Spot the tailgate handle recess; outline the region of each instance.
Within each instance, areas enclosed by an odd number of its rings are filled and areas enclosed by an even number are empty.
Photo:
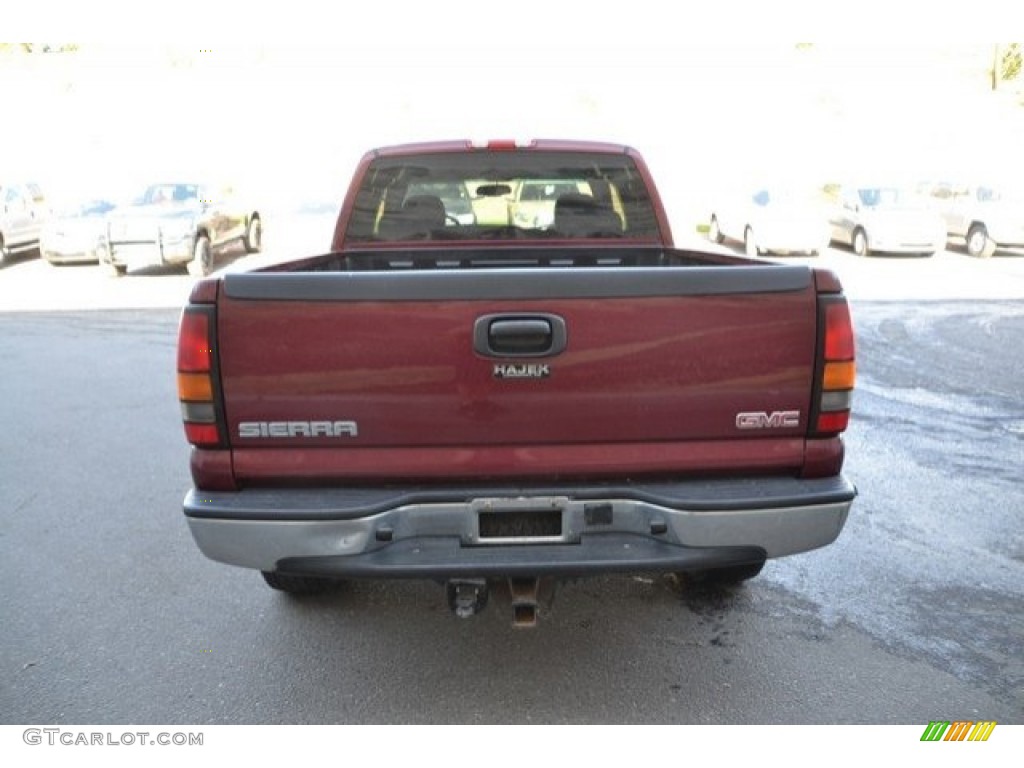
[[[474,348],[477,353],[490,357],[545,357],[559,354],[564,350],[566,343],[565,321],[557,315],[543,314],[520,315],[516,314],[497,314],[479,317],[474,324]]]

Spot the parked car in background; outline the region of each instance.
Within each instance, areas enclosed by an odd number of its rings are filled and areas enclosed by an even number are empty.
[[[832,202],[830,221],[832,240],[850,246],[856,255],[865,256],[877,253],[919,254],[929,256],[944,249],[946,240],[945,226],[938,214],[928,206],[923,197],[911,190],[895,186],[845,186],[831,185],[825,188]]]
[[[584,181],[570,181],[555,179],[545,180],[529,179],[521,182],[516,189],[514,198],[509,207],[511,223],[515,226],[530,229],[549,229],[554,221],[555,204],[560,196],[570,194],[590,194],[589,185]]]
[[[436,196],[441,200],[444,206],[447,219],[450,225],[470,226],[476,223],[476,218],[473,210],[471,198],[465,184],[461,182],[415,182],[411,182],[405,199],[426,195]]]
[[[149,186],[135,203],[117,208],[108,216],[104,250],[100,260],[119,275],[131,268],[160,265],[186,265],[190,273],[200,276],[208,275],[214,268],[216,252],[224,245],[240,242],[248,253],[260,251],[262,243],[262,219],[259,212],[238,199],[231,187],[186,182],[182,183],[160,183]]]
[[[38,185],[31,183],[0,183],[0,264],[13,255],[38,250],[41,231],[49,212],[44,194]]]
[[[39,244],[41,257],[51,264],[86,263],[98,263],[103,250],[106,230],[106,215],[115,208],[115,204],[108,199],[91,199],[84,201],[69,202],[57,206],[42,228]]]
[[[976,257],[990,257],[999,247],[1024,247],[1024,185],[961,185],[944,182],[932,186],[928,191],[934,207],[943,218],[948,240],[963,243],[969,255]]]
[[[728,239],[743,243],[747,255],[803,253],[818,256],[828,245],[830,238],[827,209],[820,193],[812,189],[777,187],[763,187],[751,194],[723,200],[710,214],[708,236],[714,242],[722,243]]]

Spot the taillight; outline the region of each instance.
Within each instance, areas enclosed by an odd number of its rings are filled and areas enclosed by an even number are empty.
[[[214,307],[189,305],[182,314],[179,330],[177,362],[177,387],[186,436],[189,442],[198,447],[218,447],[224,443],[218,416],[214,366],[213,341]]]
[[[854,332],[848,305],[843,296],[824,296],[821,300],[820,316],[823,328],[822,339],[820,347],[823,359],[820,369],[820,378],[816,390],[818,401],[816,407],[815,432],[820,436],[837,434],[845,430],[848,426],[856,374]]]

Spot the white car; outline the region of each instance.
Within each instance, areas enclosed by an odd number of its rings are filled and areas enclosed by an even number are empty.
[[[530,179],[522,182],[517,188],[514,199],[509,206],[511,223],[515,226],[522,228],[547,230],[553,226],[556,201],[563,195],[572,194],[591,195],[590,186],[584,181],[558,180],[542,180]]]
[[[865,186],[831,187],[835,204],[830,219],[832,240],[850,247],[859,256],[881,253],[932,255],[945,248],[946,238],[945,224],[917,193],[897,186]]]
[[[76,201],[59,206],[44,225],[40,236],[39,247],[42,258],[51,264],[88,263],[99,263],[106,229],[106,215],[116,206],[107,199],[92,199],[84,201]]]
[[[1024,189],[1007,186],[1002,187],[982,185],[970,186],[941,183],[929,190],[936,209],[944,219],[947,236],[951,240],[962,241],[969,255],[977,257],[989,257],[1000,247],[1024,247]]]
[[[0,184],[0,264],[15,254],[38,250],[41,231],[49,213],[44,195],[37,185],[31,183],[17,184]]]
[[[728,239],[743,243],[747,255],[804,253],[817,256],[827,247],[829,240],[828,219],[823,201],[812,190],[778,188],[761,188],[751,195],[724,202],[710,214],[708,237],[715,242],[722,243]]]

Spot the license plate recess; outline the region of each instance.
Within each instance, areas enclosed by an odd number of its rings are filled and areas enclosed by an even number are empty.
[[[540,543],[561,543],[566,541],[568,499],[556,497],[535,498],[479,499],[473,502],[473,520],[475,524],[471,543],[479,545],[535,544]]]

